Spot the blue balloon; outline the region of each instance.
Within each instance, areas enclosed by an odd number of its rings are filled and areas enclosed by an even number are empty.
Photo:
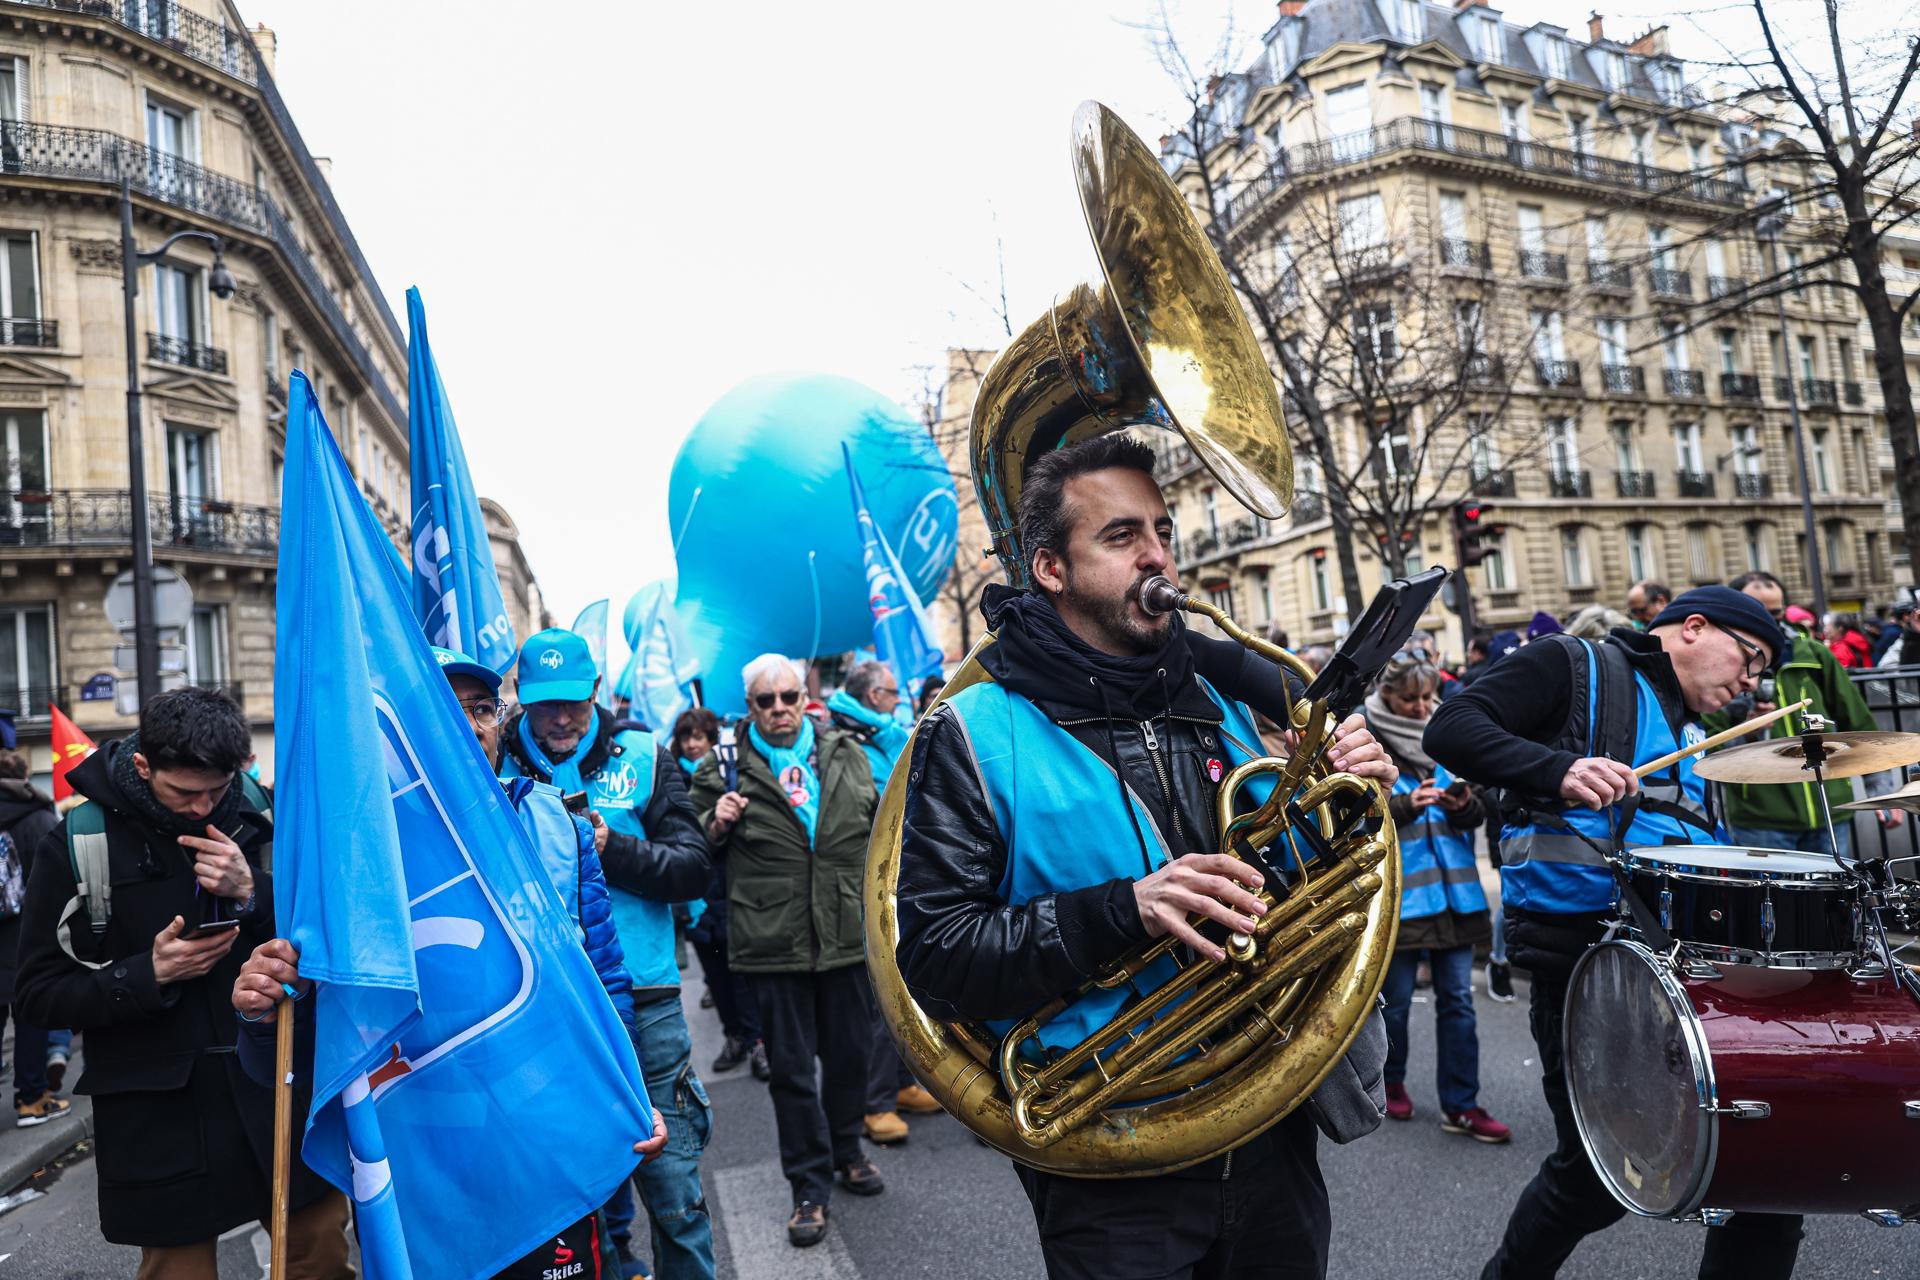
[[[757,376],[728,391],[697,423],[677,455],[670,478],[669,513],[677,547],[678,611],[701,663],[706,701],[721,713],[743,713],[746,704],[738,673],[748,660],[767,651],[803,658],[872,644],[872,625],[860,538],[841,451],[843,440],[851,450],[873,515],[921,601],[930,601],[951,568],[957,545],[958,507],[951,475],[927,429],[882,394],[843,377],[790,372]]]

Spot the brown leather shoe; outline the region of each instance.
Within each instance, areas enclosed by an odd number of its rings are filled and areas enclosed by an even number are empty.
[[[909,1135],[909,1126],[896,1112],[886,1112],[865,1115],[862,1128],[868,1140],[883,1145],[893,1145],[905,1142]]]
[[[913,1084],[898,1091],[896,1098],[898,1110],[912,1114],[936,1114],[943,1110],[942,1106],[930,1092],[918,1084]]]
[[[850,1193],[863,1196],[874,1196],[882,1193],[885,1188],[884,1182],[876,1166],[870,1158],[860,1155],[837,1171],[840,1184]]]
[[[808,1247],[819,1243],[824,1236],[827,1225],[827,1210],[825,1206],[808,1201],[802,1201],[796,1205],[787,1225],[787,1231],[790,1244],[796,1247]]]

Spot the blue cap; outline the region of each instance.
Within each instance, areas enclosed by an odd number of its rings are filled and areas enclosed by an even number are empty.
[[[1771,652],[1770,666],[1776,666],[1791,644],[1780,625],[1756,598],[1722,584],[1692,588],[1680,594],[1649,623],[1649,630],[1664,625],[1683,622],[1690,616],[1700,615],[1723,627],[1748,633],[1766,644]]]
[[[437,646],[430,646],[431,651],[442,672],[450,679],[455,676],[467,676],[481,681],[497,695],[503,679],[500,675],[466,654]]]
[[[522,647],[518,659],[518,700],[522,705],[546,701],[583,702],[593,698],[598,669],[586,640],[574,632],[555,627],[533,634]]]
[[[16,711],[11,708],[0,708],[0,749],[13,750],[17,748],[17,736],[15,726]]]
[[[1489,662],[1494,661],[1522,647],[1522,638],[1519,632],[1512,630],[1505,630],[1494,634],[1489,643]]]

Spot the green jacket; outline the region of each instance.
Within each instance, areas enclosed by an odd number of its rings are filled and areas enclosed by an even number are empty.
[[[1785,705],[1810,697],[1810,710],[1833,721],[1840,731],[1870,730],[1879,728],[1860,692],[1828,648],[1796,628],[1788,628],[1794,636],[1792,652],[1776,673],[1776,705]],[[1726,825],[1792,832],[1812,831],[1823,824],[1812,783],[1786,784],[1722,784]],[[1764,732],[1767,738],[1787,738],[1802,730],[1801,716],[1795,713],[1775,722]],[[1854,799],[1851,778],[1827,783],[1830,806]],[[1725,711],[1702,717],[1702,725],[1710,735],[1736,723]],[[1758,737],[1739,741],[1759,741]]]
[[[864,962],[862,892],[868,843],[877,804],[871,769],[858,742],[846,732],[815,729],[822,794],[813,846],[765,758],[752,745],[744,729],[738,736],[738,785],[748,804],[739,822],[714,849],[717,861],[725,859],[728,909],[728,960],[731,968],[744,972],[816,972]],[[725,787],[715,751],[702,758],[692,780],[692,798],[704,833]]]

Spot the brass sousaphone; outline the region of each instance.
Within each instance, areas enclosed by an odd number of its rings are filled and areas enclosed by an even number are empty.
[[[1297,1108],[1337,1065],[1372,1011],[1392,952],[1399,896],[1397,839],[1379,787],[1326,765],[1323,749],[1333,726],[1326,705],[1302,701],[1291,710],[1296,752],[1241,765],[1221,785],[1218,827],[1228,848],[1265,849],[1304,872],[1290,888],[1268,878],[1268,911],[1251,939],[1215,964],[1164,938],[1138,950],[1088,985],[1118,987],[1163,955],[1174,955],[1180,971],[1075,1050],[1043,1063],[1021,1052],[1025,1042],[1064,1002],[1040,1010],[1000,1039],[980,1025],[938,1020],[916,1004],[897,967],[896,891],[910,744],[882,797],[869,851],[864,904],[868,963],[880,1010],[910,1069],[946,1109],[994,1147],[1032,1167],[1079,1176],[1141,1175],[1180,1169],[1242,1145]],[[1216,254],[1156,158],[1113,112],[1089,101],[1074,115],[1073,166],[1098,265],[1003,351],[980,385],[972,420],[973,474],[996,552],[1014,584],[1028,581],[1014,513],[1027,465],[1047,450],[1113,430],[1154,426],[1176,431],[1215,478],[1245,506],[1268,519],[1283,517],[1292,494],[1292,459],[1271,374]],[[1313,674],[1289,654],[1248,635],[1219,610],[1162,586],[1151,604],[1209,615],[1233,637],[1309,681]],[[1290,799],[1329,846],[1317,859],[1307,852],[1284,805]],[[944,688],[946,697],[989,677],[977,660],[989,633]],[[1246,813],[1234,812],[1242,788],[1263,777],[1275,780],[1271,801]],[[1345,821],[1357,806],[1368,821]]]

